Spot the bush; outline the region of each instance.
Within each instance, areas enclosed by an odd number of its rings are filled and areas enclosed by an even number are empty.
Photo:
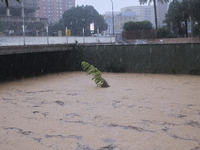
[[[153,28],[152,23],[149,21],[140,21],[136,22],[131,21],[124,23],[123,28],[124,31],[128,31],[143,30],[152,30]]]
[[[102,87],[109,87],[109,86],[105,79],[100,76],[102,75],[100,71],[92,65],[91,65],[88,63],[84,61],[81,63],[83,70],[86,70],[87,68],[87,75],[93,74],[93,76],[92,80],[94,80],[97,85],[97,86]]]
[[[173,34],[171,33],[169,29],[165,26],[161,27],[163,28],[158,28],[157,33],[157,38],[174,38]]]
[[[199,24],[195,24],[194,27],[194,36],[196,36],[196,37],[200,35],[200,25]]]

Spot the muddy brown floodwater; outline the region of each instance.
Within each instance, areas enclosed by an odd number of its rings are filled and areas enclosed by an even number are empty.
[[[91,80],[92,76],[86,76],[86,72],[69,72],[44,76],[6,83],[0,84],[0,150],[200,150],[200,76],[178,75],[133,74],[121,73],[117,74],[113,73],[103,73],[103,77],[106,79],[110,86],[109,88],[102,88],[96,87],[95,82]]]

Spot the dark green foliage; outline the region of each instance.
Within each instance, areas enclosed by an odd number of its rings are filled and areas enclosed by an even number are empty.
[[[89,36],[91,35],[90,28],[90,23],[94,23],[95,31],[96,34],[98,28],[100,33],[103,31],[107,30],[108,25],[106,23],[102,15],[101,15],[95,10],[93,6],[89,6],[85,5],[87,6],[80,6],[74,7],[65,11],[61,20],[53,26],[52,30],[56,31],[61,30],[62,30],[64,34],[66,27],[71,30],[71,35],[74,36],[82,36],[83,34],[82,32],[84,27],[84,34],[85,36]]]
[[[54,23],[50,23],[49,26],[49,35],[53,35],[54,33],[55,32],[59,32],[57,31],[62,30],[63,33],[65,33],[65,30],[62,24],[63,23],[57,22],[56,23],[52,24]]]
[[[149,21],[141,21],[135,22],[132,21],[124,23],[123,29],[124,31],[122,33],[123,38],[130,39],[135,39],[150,38],[154,38],[156,34],[154,34],[152,23]]]
[[[195,24],[194,27],[194,36],[198,36],[200,32],[200,24]]]
[[[3,32],[5,27],[4,25],[5,24],[0,21],[0,32]]]
[[[167,26],[172,29],[173,32],[179,36],[184,36],[185,33],[186,37],[188,36],[187,30],[188,31],[187,23],[190,18],[194,21],[192,22],[198,22],[200,25],[200,1],[198,0],[182,0],[182,2],[180,2],[177,0],[173,0],[173,2],[171,2],[167,13],[166,15],[166,19],[163,21],[168,24],[167,25]],[[184,22],[184,25],[181,23]]]
[[[179,37],[184,35],[184,32],[182,23],[184,20],[183,12],[183,8],[181,4],[178,0],[173,0],[173,2],[171,2],[169,7],[168,12],[166,15],[166,20],[165,18],[164,22],[167,23],[168,28],[171,28],[174,33],[175,34]]]
[[[136,22],[131,21],[124,23],[123,29],[124,31],[128,31],[143,30],[149,30],[153,29],[152,24],[150,21],[138,21]]]
[[[167,26],[163,26],[162,28],[158,28],[157,33],[157,38],[174,38],[173,34],[172,34]]]
[[[190,3],[189,7],[190,6],[189,8],[190,12],[190,16],[196,21],[200,24],[200,0],[191,0],[189,1]]]
[[[87,70],[87,75],[93,74],[93,76],[92,80],[94,80],[97,85],[97,86],[102,87],[109,87],[109,86],[105,80],[105,79],[100,76],[102,75],[100,71],[92,65],[91,65],[88,63],[84,61],[81,63],[83,70]]]

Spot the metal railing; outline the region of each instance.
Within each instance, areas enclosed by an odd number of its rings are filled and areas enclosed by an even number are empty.
[[[83,44],[90,43],[94,43],[98,44],[105,43],[109,44],[110,43],[115,43],[115,37],[82,37],[68,36],[67,38],[64,36],[60,37],[50,36],[46,37],[48,36],[26,36],[25,38],[25,42],[24,42],[23,36],[12,36],[8,37],[4,36],[2,37],[0,37],[0,46],[4,46],[21,45],[36,45],[53,44],[68,44],[79,43]]]

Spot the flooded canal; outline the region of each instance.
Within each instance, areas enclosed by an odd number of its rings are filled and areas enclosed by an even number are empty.
[[[44,76],[5,83],[1,83],[0,88],[0,150],[196,150],[200,149],[200,76],[178,75],[137,74],[119,73],[103,73],[103,76],[109,84],[110,88],[100,88],[96,86],[91,76],[87,76],[85,72],[69,72]]]

